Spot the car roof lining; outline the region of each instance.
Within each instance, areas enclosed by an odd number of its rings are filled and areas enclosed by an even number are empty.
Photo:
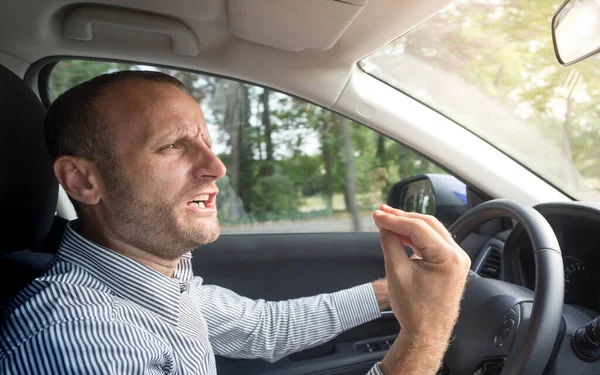
[[[64,25],[68,15],[82,4],[66,1],[31,0],[24,2],[13,2],[0,5],[3,21],[0,25],[0,62],[22,76],[30,64],[49,56],[81,56],[96,58],[123,60],[177,67],[225,76],[267,86],[305,98],[326,107],[331,107],[340,95],[357,61],[375,51],[429,18],[451,1],[445,0],[418,2],[403,0],[370,0],[328,50],[306,49],[294,52],[244,40],[232,33],[229,23],[228,0],[205,0],[199,1],[175,0],[167,2],[141,2],[134,0],[102,0],[102,6],[139,11],[177,21],[191,30],[198,39],[198,56],[189,56],[174,53],[168,36],[120,27],[97,26],[91,41],[67,39],[64,35]],[[285,41],[285,30],[277,29],[273,31],[284,35],[278,39]],[[287,36],[291,42],[298,42],[291,32]],[[85,2],[98,6],[100,1]],[[317,27],[308,23],[305,28]]]

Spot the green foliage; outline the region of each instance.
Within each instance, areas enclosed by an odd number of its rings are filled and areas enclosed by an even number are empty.
[[[276,172],[272,175],[258,178],[252,189],[254,196],[252,210],[253,216],[259,220],[269,220],[270,217],[288,216],[296,211],[300,203],[296,185],[289,176],[276,169]]]

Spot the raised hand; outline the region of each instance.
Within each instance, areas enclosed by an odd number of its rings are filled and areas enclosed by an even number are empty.
[[[469,257],[453,239],[451,235],[437,219],[431,216],[407,212],[383,206],[373,214],[376,226],[380,229],[380,239],[385,261],[385,267],[391,307],[401,326],[401,335],[381,364],[382,369],[386,375],[399,373],[406,374],[418,374],[435,373],[439,367],[444,353],[447,348],[450,334],[458,316],[460,303],[471,262]],[[414,254],[410,259],[405,250],[405,246],[412,247]],[[412,356],[409,364],[405,361],[407,353]]]

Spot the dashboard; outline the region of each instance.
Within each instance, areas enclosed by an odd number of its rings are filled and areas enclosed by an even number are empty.
[[[564,302],[584,310],[592,315],[597,315],[600,311],[600,203],[552,203],[539,205],[535,207],[546,219],[554,230],[563,255],[565,285],[564,292]],[[523,229],[517,226],[513,230],[507,239],[503,249],[506,268],[505,281],[521,285],[533,290],[535,286],[535,262],[532,247],[528,237]]]

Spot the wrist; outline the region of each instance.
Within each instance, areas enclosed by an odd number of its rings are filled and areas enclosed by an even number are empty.
[[[380,311],[389,310],[390,306],[387,280],[384,278],[371,282],[374,291],[378,306]]]
[[[449,334],[440,334],[425,332],[419,335],[411,335],[401,332],[379,366],[384,375],[436,375],[442,365],[443,357],[447,349],[449,340]]]

